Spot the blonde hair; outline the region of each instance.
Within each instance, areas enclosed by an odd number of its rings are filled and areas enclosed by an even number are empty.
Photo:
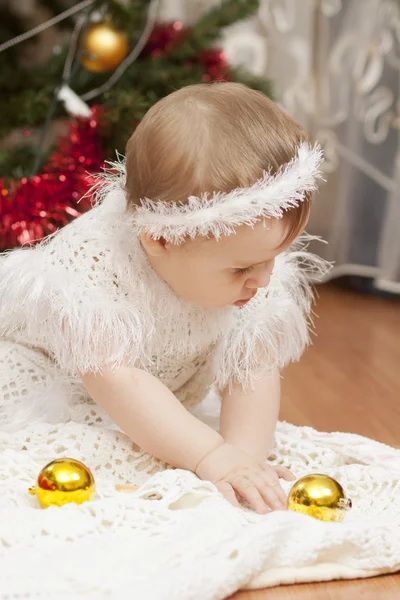
[[[216,191],[229,192],[236,188],[252,186],[267,171],[274,172],[294,158],[296,149],[301,142],[307,139],[306,131],[266,96],[241,84],[221,83],[192,85],[174,92],[160,100],[148,111],[135,130],[128,142],[126,152],[126,189],[129,208],[137,207],[145,197],[154,201],[186,203],[188,197]],[[292,241],[305,226],[309,217],[311,197],[307,196],[298,206],[287,211],[284,218],[287,225],[287,242]]]

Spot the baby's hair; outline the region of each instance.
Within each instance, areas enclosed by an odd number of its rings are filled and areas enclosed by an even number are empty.
[[[129,209],[139,205],[142,199],[148,198],[154,201],[186,203],[189,196],[198,196],[216,191],[229,192],[238,187],[249,187],[262,177],[264,171],[275,172],[295,157],[298,145],[307,139],[306,131],[266,96],[241,84],[221,83],[192,85],[174,92],[157,102],[146,114],[135,130],[127,144],[126,157],[126,189]],[[311,197],[306,196],[303,202],[285,213],[284,220],[287,227],[286,244],[295,239],[305,226],[309,217]]]

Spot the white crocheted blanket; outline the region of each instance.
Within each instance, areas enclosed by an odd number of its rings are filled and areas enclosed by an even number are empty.
[[[246,509],[235,509],[225,501],[211,484],[199,480],[189,472],[167,469],[160,463],[138,451],[126,436],[115,430],[70,422],[56,426],[38,424],[18,433],[0,435],[0,599],[18,598],[42,600],[78,599],[203,600],[224,598],[240,588],[269,586],[285,583],[371,576],[400,569],[400,451],[356,435],[319,433],[308,427],[296,427],[283,422],[278,425],[274,460],[291,467],[297,476],[321,471],[338,478],[352,499],[354,507],[342,523],[324,523],[303,515],[286,511],[260,516]],[[51,460],[62,455],[81,459],[93,470],[97,486],[96,498],[80,506],[71,505],[43,510],[27,492],[42,467]],[[137,493],[123,493],[115,491],[115,483],[140,483]]]

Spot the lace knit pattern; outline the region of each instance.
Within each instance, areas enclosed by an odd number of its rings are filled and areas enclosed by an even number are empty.
[[[300,428],[284,423],[278,423],[274,452],[270,460],[290,467],[297,476],[320,471],[338,478],[353,501],[353,508],[342,523],[323,523],[297,513],[277,512],[261,516],[249,510],[233,508],[210,483],[201,481],[189,472],[172,469],[141,451],[121,432],[111,428],[90,404],[81,403],[74,421],[52,425],[39,422],[15,433],[0,432],[0,598],[46,599],[63,598],[117,599],[129,597],[133,593],[142,600],[223,599],[239,588],[269,586],[281,583],[338,578],[366,577],[400,569],[400,451],[356,435],[319,433],[308,427]],[[97,488],[95,497],[88,503],[43,510],[27,492],[42,467],[50,460],[64,456],[77,458],[89,466],[94,474]],[[117,483],[137,484],[140,488],[134,493],[116,492]],[[210,420],[216,412],[215,399],[210,397],[211,409],[202,408],[204,420]]]

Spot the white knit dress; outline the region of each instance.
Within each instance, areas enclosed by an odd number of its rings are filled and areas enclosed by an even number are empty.
[[[0,258],[0,600],[14,598],[117,600],[134,597],[143,600],[222,600],[239,588],[346,577],[364,577],[400,569],[400,452],[356,435],[319,433],[309,428],[278,423],[270,462],[287,465],[298,476],[321,471],[339,479],[355,505],[343,523],[324,523],[288,510],[261,515],[231,506],[210,482],[200,481],[192,472],[172,469],[140,449],[86,396],[78,372],[134,363],[158,376],[188,407],[195,405],[213,384],[226,385],[236,376],[249,386],[262,365],[281,366],[299,357],[308,340],[307,321],[311,303],[306,271],[322,271],[322,264],[299,248],[278,257],[270,285],[242,309],[205,311],[180,300],[149,266],[126,213],[123,194],[114,192],[104,202],[60,231],[58,235],[33,249],[18,250]],[[93,471],[97,492],[90,502],[43,510],[27,490],[46,463],[63,455],[81,460]],[[134,494],[117,492],[117,482],[140,485]],[[218,406],[211,405],[213,420]],[[253,352],[262,345],[266,353]]]
[[[198,403],[214,383],[223,388],[235,377],[245,385],[251,385],[258,370],[266,365],[282,367],[290,361],[298,359],[308,341],[307,321],[312,297],[305,273],[297,266],[307,261],[308,268],[322,269],[322,261],[298,249],[278,257],[270,286],[260,291],[245,308],[203,309],[180,299],[152,269],[132,227],[133,216],[128,214],[122,189],[110,192],[103,202],[64,228],[56,235],[34,248],[17,250],[0,258],[0,425],[6,427],[16,427],[21,423],[37,419],[58,422],[62,419],[72,419],[80,401],[88,401],[78,373],[133,364],[159,378],[188,407]]]

